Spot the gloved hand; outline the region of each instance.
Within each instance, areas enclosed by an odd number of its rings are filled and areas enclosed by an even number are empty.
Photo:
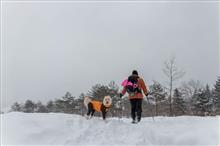
[[[148,92],[144,95],[147,97],[148,97],[149,93]]]
[[[121,97],[119,98],[122,98],[123,94],[121,92],[119,96]]]

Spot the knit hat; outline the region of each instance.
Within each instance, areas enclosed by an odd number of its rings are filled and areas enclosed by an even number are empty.
[[[137,70],[133,70],[132,73],[132,75],[138,75],[138,74]]]

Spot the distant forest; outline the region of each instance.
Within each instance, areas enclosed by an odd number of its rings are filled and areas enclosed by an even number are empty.
[[[165,62],[163,70],[164,74],[166,77],[166,85],[162,85],[159,81],[153,81],[153,84],[148,86],[150,92],[148,96],[144,98],[142,105],[144,117],[153,116],[175,116],[188,115],[207,116],[211,116],[220,115],[220,75],[217,79],[215,84],[210,88],[209,84],[204,84],[197,80],[192,80],[184,82],[177,87],[176,82],[182,78],[185,73],[176,66],[175,58],[171,58],[171,59]],[[86,109],[83,103],[84,97],[85,95],[97,100],[102,101],[104,96],[109,95],[111,96],[113,101],[112,106],[109,112],[108,111],[108,116],[113,117],[130,117],[130,103],[129,99],[125,95],[122,99],[118,96],[120,95],[119,86],[112,80],[108,85],[104,85],[98,84],[92,86],[88,93],[83,93],[78,97],[74,97],[70,92],[66,92],[64,96],[60,98],[55,100],[51,100],[44,104],[41,101],[35,102],[29,99],[22,103],[15,102],[11,107],[11,111],[16,111],[30,113],[47,113],[51,112],[56,113],[62,113],[77,114],[82,115],[86,114]],[[100,113],[96,113],[96,116],[100,116]]]
[[[170,109],[169,96],[169,92],[166,87],[163,87],[160,83],[156,81],[151,85],[149,86],[150,92],[149,96],[144,98],[143,103],[143,117],[154,116],[175,116],[188,115],[207,116],[211,116],[220,115],[220,76],[216,82],[212,90],[209,85],[204,85],[199,81],[190,80],[190,81],[182,84],[180,88],[175,88],[172,93],[171,99],[171,111]],[[88,93],[84,94],[83,93],[78,97],[72,96],[70,92],[66,92],[64,96],[59,99],[49,101],[44,105],[41,101],[35,102],[29,99],[22,103],[15,102],[11,107],[11,111],[16,111],[30,113],[47,113],[51,112],[56,113],[64,113],[84,115],[86,112],[85,106],[83,104],[83,99],[85,95],[89,96],[94,99],[101,101],[105,95],[111,95],[113,103],[111,108],[107,116],[114,117],[130,117],[130,103],[128,97],[125,96],[121,99],[119,96],[119,86],[114,83],[116,82],[112,81],[107,85],[103,85],[99,84],[95,85],[90,89]],[[100,114],[96,112],[96,116],[100,116]]]

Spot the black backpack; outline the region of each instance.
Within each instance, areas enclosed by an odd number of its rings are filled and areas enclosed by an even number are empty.
[[[132,85],[128,84],[127,86],[126,84],[126,90],[129,95],[133,96],[138,93],[141,93],[141,90],[138,85],[138,78],[140,77],[136,76],[131,75],[131,76],[128,77],[128,82],[132,83]]]

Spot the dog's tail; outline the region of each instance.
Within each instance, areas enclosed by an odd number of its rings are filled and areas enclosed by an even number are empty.
[[[87,109],[88,107],[89,102],[91,102],[91,98],[87,96],[85,96],[84,99],[84,104]]]

